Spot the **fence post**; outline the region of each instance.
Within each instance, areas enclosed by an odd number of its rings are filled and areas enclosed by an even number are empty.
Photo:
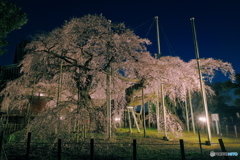
[[[198,134],[199,144],[201,153],[202,155],[202,146],[200,133],[199,128],[198,129]]]
[[[184,143],[183,139],[180,139],[180,144],[181,154],[182,160],[186,160],[185,157],[184,144]]]
[[[61,139],[58,139],[58,160],[61,160]]]
[[[3,141],[4,131],[1,131],[0,134],[0,160],[2,160],[2,155]]]
[[[226,152],[226,150],[222,139],[218,139],[222,152]],[[225,160],[229,160],[229,157],[228,156],[224,156]]]
[[[90,139],[90,160],[93,160],[94,158],[94,139]]]
[[[236,138],[238,138],[237,130],[237,126],[235,124],[234,126],[235,134]]]
[[[228,137],[228,125],[226,125],[226,133]]]
[[[137,160],[137,152],[136,147],[137,149],[137,144],[136,139],[133,139],[133,160]]]
[[[27,143],[26,157],[26,160],[29,160],[30,149],[31,137],[31,132],[28,132]]]

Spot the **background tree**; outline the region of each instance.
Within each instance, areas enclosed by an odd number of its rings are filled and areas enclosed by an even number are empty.
[[[222,85],[225,90],[229,89],[228,90],[234,89],[232,90],[234,90],[233,92],[236,97],[237,97],[234,101],[234,105],[240,107],[240,75],[238,72],[235,76],[236,81],[234,82],[236,83],[232,83],[231,81],[222,82],[224,83]]]
[[[239,95],[240,88],[239,86],[240,78],[239,74],[236,74],[235,77],[235,82],[229,81],[221,82],[217,82],[210,84],[215,93],[215,94],[210,100],[210,109],[214,112],[219,114],[222,120],[223,119],[228,119],[229,121],[229,117],[236,117],[236,112],[239,112],[239,105],[240,107],[239,99],[240,93]]]
[[[7,0],[1,0],[0,3],[0,56],[5,52],[7,51],[1,48],[9,44],[5,39],[9,33],[17,29],[20,29],[22,25],[26,24],[27,22],[27,18],[25,13],[23,12],[22,12],[21,8],[17,7],[16,5],[12,3],[8,3]]]

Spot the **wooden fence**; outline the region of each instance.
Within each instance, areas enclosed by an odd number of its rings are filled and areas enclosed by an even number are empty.
[[[16,124],[10,123],[8,124],[3,124],[1,127],[1,131],[4,131],[4,136],[7,135],[9,135],[17,131],[22,129],[24,125],[22,124]]]
[[[27,139],[25,144],[16,144],[12,144],[12,146],[8,146],[8,144],[3,145],[3,137],[2,133],[0,137],[1,149],[0,147],[1,160],[7,160],[15,159],[24,160],[37,159],[35,160],[42,159],[55,160],[72,159],[70,160],[77,159],[97,160],[100,159],[125,159],[134,160],[147,159],[147,157],[144,157],[149,150],[151,150],[150,144],[138,144],[136,139],[133,139],[132,143],[127,144],[123,145],[118,144],[117,149],[109,154],[106,153],[107,148],[111,149],[116,148],[112,146],[117,144],[114,143],[100,143],[90,138],[90,142],[85,144],[83,143],[75,144],[75,146],[78,146],[77,153],[73,153],[70,149],[67,156],[66,151],[72,147],[70,144],[64,143],[63,144],[62,139],[58,139],[58,140],[54,147],[45,147],[48,145],[50,146],[51,144],[36,144],[31,142],[32,135],[29,131]],[[172,151],[165,154],[161,153],[162,154],[154,153],[153,149],[151,154],[157,154],[158,159],[182,159],[182,160],[194,158],[194,153],[189,151],[195,145],[195,149],[197,144],[194,144],[185,143],[183,139],[179,139],[179,143],[172,144],[154,144],[160,146],[156,147],[163,152],[167,152],[160,147],[168,145],[168,150]],[[226,148],[225,147],[222,139],[219,139],[219,144],[211,144],[214,145],[219,145],[219,151],[226,152]],[[124,155],[112,155],[117,153],[121,154],[121,149],[128,148],[122,152],[127,152],[127,156],[121,157]],[[201,155],[199,149],[195,158],[205,159],[204,156],[200,157]],[[53,155],[44,158],[44,157],[50,149],[46,148],[52,148],[51,154]],[[9,152],[14,150],[19,153],[24,153],[21,155],[14,155]],[[208,158],[212,158],[208,149],[204,154],[207,154]],[[15,146],[17,149],[17,145],[22,151],[18,151],[12,148]],[[38,154],[35,152],[40,150],[40,148],[44,149]],[[84,145],[84,150],[80,147]],[[85,155],[80,156],[81,152]],[[148,148],[148,151],[147,151],[143,148]],[[73,154],[76,154],[75,158],[74,158]],[[144,150],[140,150],[141,147]],[[229,159],[226,156],[225,159]],[[42,147],[38,146],[42,145]],[[34,158],[33,153],[35,156]],[[11,155],[12,157],[8,156]]]

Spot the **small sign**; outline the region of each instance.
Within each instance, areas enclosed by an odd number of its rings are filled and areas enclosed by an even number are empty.
[[[240,113],[238,111],[236,114],[239,119],[240,117]]]
[[[211,114],[212,121],[219,121],[219,114]]]

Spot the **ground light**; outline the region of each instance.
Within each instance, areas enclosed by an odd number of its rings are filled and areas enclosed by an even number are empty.
[[[206,123],[207,121],[206,117],[200,117],[198,118],[201,123]],[[200,133],[200,125],[198,128],[198,131],[199,143],[201,143]],[[206,144],[207,145],[211,145],[210,141],[206,141],[205,145]],[[201,148],[201,144],[200,145],[200,150]]]
[[[115,117],[114,119],[116,124],[117,124],[118,127],[121,127],[121,118],[119,117]]]
[[[199,117],[199,119],[200,121],[205,123],[206,122],[206,118],[204,117]]]
[[[119,116],[118,118],[117,116],[115,119],[116,122],[119,122],[120,120]]]

